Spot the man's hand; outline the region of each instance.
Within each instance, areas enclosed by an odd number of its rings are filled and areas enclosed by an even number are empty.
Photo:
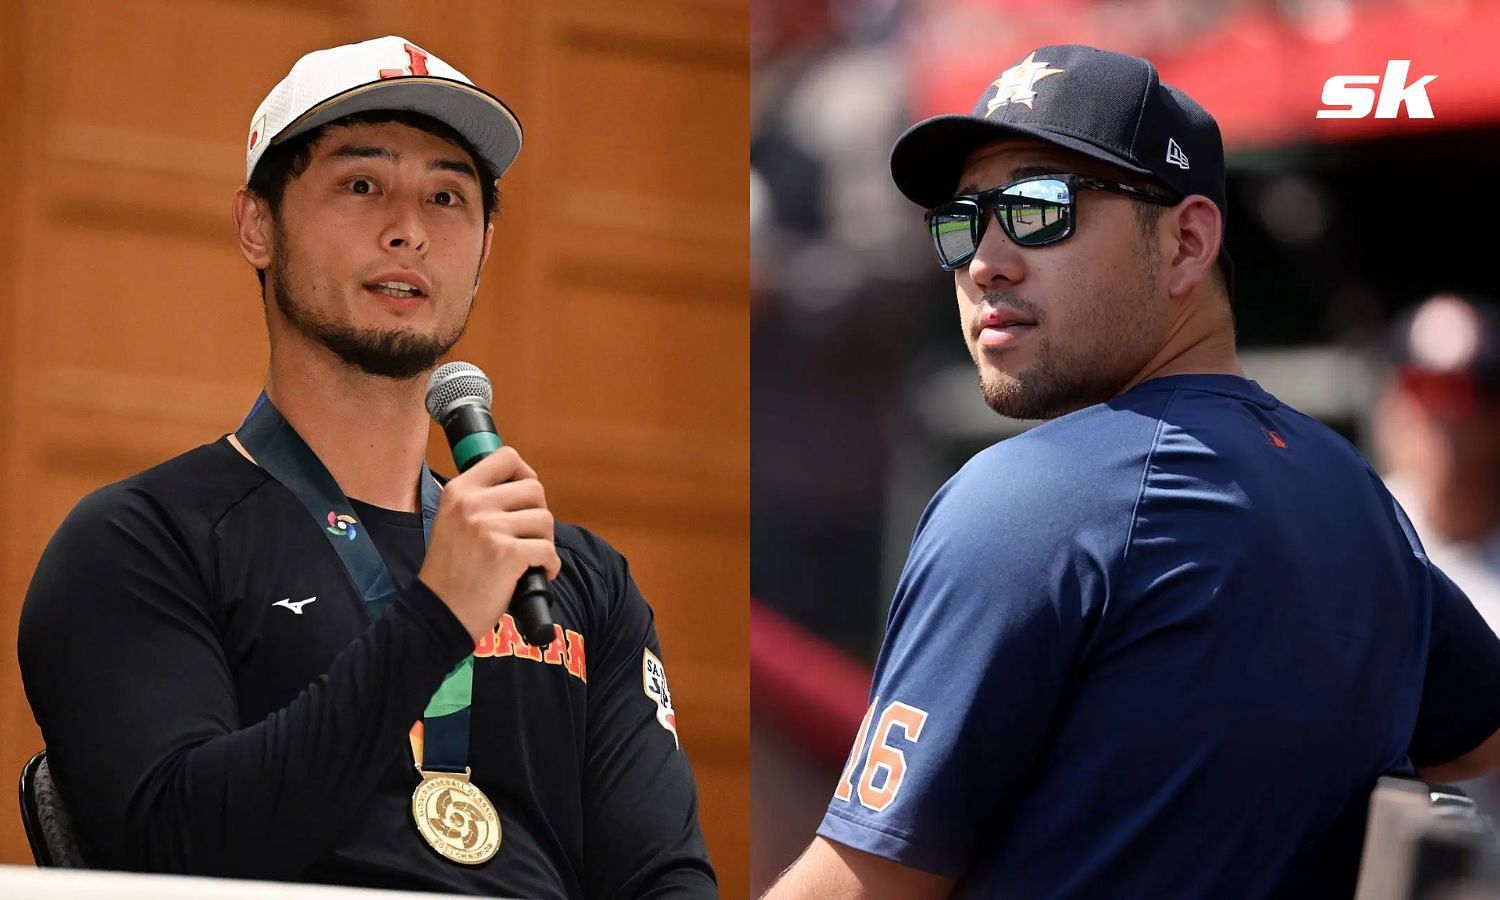
[[[949,897],[954,885],[953,879],[912,868],[817,836],[805,852],[764,896],[762,900],[924,900]]]
[[[554,543],[554,519],[546,507],[545,494],[537,476],[513,448],[504,447],[448,482],[443,492],[419,579],[444,601],[477,642],[484,633],[491,631],[510,603],[517,582],[530,566],[545,568],[549,578],[555,578],[562,567]]]

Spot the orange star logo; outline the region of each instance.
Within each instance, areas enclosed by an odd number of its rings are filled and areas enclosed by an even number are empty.
[[[1067,71],[1062,69],[1050,68],[1047,63],[1035,61],[1035,50],[1022,61],[1004,72],[993,84],[996,89],[996,95],[989,101],[986,111],[986,116],[992,115],[1000,106],[1013,102],[1025,105],[1029,109],[1033,109],[1033,102],[1037,95],[1033,88],[1036,82],[1043,78]]]

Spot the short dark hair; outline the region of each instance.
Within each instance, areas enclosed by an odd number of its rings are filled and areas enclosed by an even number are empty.
[[[351,114],[324,124],[284,142],[269,146],[256,166],[247,184],[247,189],[265,201],[273,219],[279,220],[284,193],[288,184],[305,172],[311,161],[313,147],[331,128],[356,124],[380,124],[392,122],[406,125],[431,134],[457,146],[471,156],[480,180],[483,222],[488,224],[499,203],[497,178],[471,143],[452,127],[432,117],[416,112],[396,110],[374,110]],[[265,271],[257,269],[257,275],[264,293]]]

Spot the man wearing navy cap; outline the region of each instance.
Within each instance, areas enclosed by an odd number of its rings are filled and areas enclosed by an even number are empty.
[[[930,118],[903,134],[891,157],[896,186],[922,207],[939,264],[954,275],[961,329],[988,405],[1003,416],[1049,420],[974,457],[937,493],[922,516],[894,599],[864,721],[813,845],[772,890],[771,897],[1328,897],[1352,894],[1370,791],[1381,774],[1415,772],[1448,780],[1493,765],[1500,751],[1500,645],[1462,594],[1428,561],[1410,525],[1372,470],[1345,440],[1244,378],[1234,350],[1222,142],[1214,119],[1145,60],[1082,46],[1047,46],[1029,53],[988,85],[971,115]]]

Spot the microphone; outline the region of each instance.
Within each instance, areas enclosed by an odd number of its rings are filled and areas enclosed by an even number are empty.
[[[426,407],[429,414],[443,429],[461,474],[503,446],[490,411],[492,392],[489,380],[479,368],[467,362],[451,362],[436,368],[430,379],[426,394]],[[526,643],[536,647],[545,647],[555,639],[555,628],[550,609],[552,600],[550,585],[543,568],[534,566],[527,569],[519,581],[509,608],[521,636]]]

